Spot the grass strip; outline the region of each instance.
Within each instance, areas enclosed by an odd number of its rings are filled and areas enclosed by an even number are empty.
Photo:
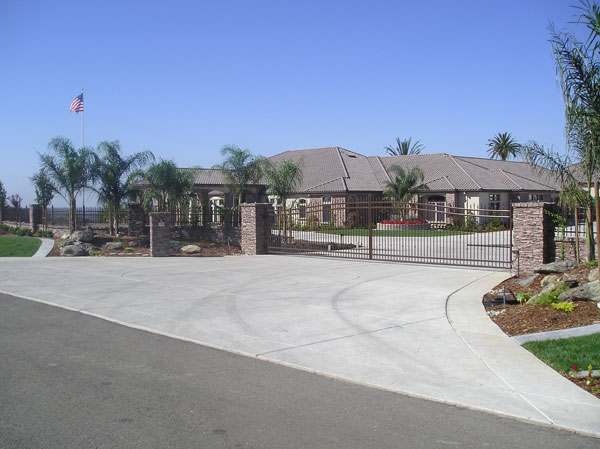
[[[524,344],[523,346],[547,364],[559,372],[567,373],[574,364],[580,369],[586,369],[591,364],[595,370],[600,366],[600,333],[589,335],[564,339],[529,342]]]
[[[37,252],[41,244],[41,239],[30,237],[8,236],[0,236],[0,257],[30,257]]]

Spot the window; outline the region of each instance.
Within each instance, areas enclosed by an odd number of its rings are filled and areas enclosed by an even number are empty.
[[[300,199],[299,202],[298,211],[299,209],[299,218],[302,219],[306,219],[306,200],[304,199]]]
[[[499,210],[500,208],[500,194],[490,194],[489,197],[489,208],[493,210]]]
[[[322,198],[323,203],[322,216],[322,222],[325,223],[329,223],[331,218],[331,197],[327,196]]]
[[[542,194],[531,194],[531,201],[534,202],[543,202],[544,200],[544,195]]]

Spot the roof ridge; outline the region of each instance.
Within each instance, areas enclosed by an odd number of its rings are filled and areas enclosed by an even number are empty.
[[[375,157],[379,163],[389,182],[392,182],[392,180],[387,171],[381,160],[380,156],[375,156]]]
[[[335,147],[336,150],[340,161],[342,165],[342,167],[344,171],[345,177],[349,178],[349,174],[347,170],[346,166],[344,162],[341,154],[340,147]]]
[[[478,183],[477,182],[455,159],[454,156],[446,154],[446,156],[450,158],[457,166],[461,170],[468,176],[479,189],[483,189],[481,185]],[[477,165],[475,164],[474,164],[472,165]]]
[[[504,170],[497,168],[493,168],[489,170],[495,172],[500,172],[509,182],[513,184],[518,188],[522,190],[524,190],[522,186],[520,185],[507,174]]]
[[[506,172],[513,176],[529,181],[552,190],[558,190],[554,187],[540,182],[539,181],[524,177],[524,176],[514,173],[510,172]],[[514,183],[517,185],[518,185],[516,182]]]
[[[345,183],[343,179],[343,177],[338,177],[332,179],[306,188],[305,191],[307,191],[326,184],[333,182],[337,180],[342,180],[343,183],[347,190],[346,184]]]
[[[457,189],[452,183],[446,174],[445,176],[444,174],[444,177],[448,183],[448,184],[452,189],[457,190]]]

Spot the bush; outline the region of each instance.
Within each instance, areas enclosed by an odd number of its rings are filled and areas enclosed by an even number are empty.
[[[569,287],[562,283],[559,283],[555,289],[549,292],[541,293],[532,297],[528,304],[535,304],[545,306],[547,306],[558,302],[558,296],[565,291],[570,289]]]
[[[557,310],[562,311],[569,313],[573,312],[576,306],[575,304],[569,302],[564,301],[551,304],[552,307]]]

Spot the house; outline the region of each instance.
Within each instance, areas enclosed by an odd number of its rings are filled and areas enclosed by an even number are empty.
[[[408,169],[419,166],[424,172],[424,180],[413,200],[420,203],[440,204],[473,210],[482,209],[507,210],[513,202],[544,201],[557,201],[559,186],[549,171],[538,171],[525,162],[504,161],[470,157],[455,156],[443,153],[400,156],[366,156],[338,147],[321,148],[286,151],[270,158],[275,164],[287,160],[302,161],[303,179],[288,206],[298,207],[301,211],[306,207],[323,205],[323,216],[318,219],[323,222],[329,222],[329,205],[338,205],[360,201],[365,201],[369,198],[381,198],[387,182],[391,181],[394,175],[390,168],[395,165]],[[222,172],[212,169],[189,169],[194,171],[194,189],[200,203],[209,206],[213,212],[215,204],[229,206],[234,204]],[[268,194],[266,182],[249,185],[243,199],[247,202],[258,202],[275,201]],[[435,214],[427,219],[435,221]]]

